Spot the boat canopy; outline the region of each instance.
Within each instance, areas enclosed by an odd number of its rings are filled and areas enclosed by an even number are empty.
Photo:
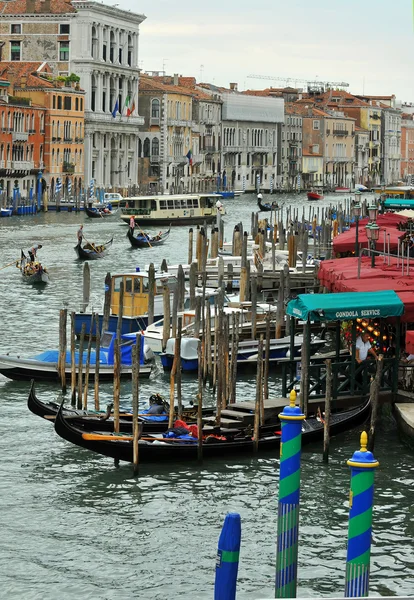
[[[395,197],[397,198],[387,198],[383,203],[384,208],[396,209],[405,208],[414,208],[414,198],[401,198]]]
[[[404,311],[404,304],[394,290],[386,290],[385,291],[318,294],[300,294],[296,299],[289,302],[287,306],[287,314],[301,320],[319,321],[345,321],[360,318],[375,318],[400,317]]]

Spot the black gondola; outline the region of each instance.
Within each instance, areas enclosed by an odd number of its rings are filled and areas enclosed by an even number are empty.
[[[258,198],[257,203],[258,201],[259,210],[263,212],[269,212],[269,211],[278,209],[278,205],[276,202],[268,203],[262,203],[260,198]]]
[[[104,257],[113,242],[113,237],[109,241],[103,244],[92,244],[88,242],[83,246],[79,242],[74,248],[77,255],[80,260],[95,260]]]
[[[114,432],[114,423],[113,414],[108,410],[97,413],[97,411],[80,410],[73,407],[67,408],[62,408],[65,418],[71,419],[71,423],[84,430],[90,430],[108,432]],[[35,387],[35,381],[32,380],[27,403],[29,410],[36,415],[51,422],[54,421],[61,405],[54,402],[43,402],[36,396]],[[165,420],[158,420],[153,416],[141,414],[138,419],[143,425],[143,431],[147,433],[159,433],[167,430],[168,426],[168,404],[163,401],[161,397],[156,394],[149,398],[150,405],[161,401],[165,404],[166,412],[158,416],[159,419],[164,418]],[[120,428],[122,432],[128,433],[132,431],[132,413],[130,408],[121,409]],[[183,407],[183,420],[190,423],[195,423],[197,418],[197,406]],[[203,411],[203,417],[209,417],[214,413],[213,408],[205,408]]]
[[[117,214],[118,210],[113,211],[108,208],[107,206],[97,207],[90,207],[86,206],[85,205],[84,210],[86,214],[89,218],[99,219],[111,217],[115,216]],[[107,212],[104,210],[107,209]]]
[[[83,429],[75,426],[65,417],[61,407],[55,419],[55,431],[63,438],[76,445],[114,459],[133,462],[133,449],[132,436],[123,436],[93,432],[87,432]],[[191,439],[187,440],[164,438],[160,436],[142,436],[139,441],[139,462],[153,462],[171,460],[197,460],[197,439]],[[235,433],[222,436],[220,440],[213,436],[207,436],[203,442],[203,457],[208,458],[214,456],[224,457],[230,454],[253,452],[253,443],[251,433],[235,430]],[[334,435],[352,428],[365,421],[370,409],[370,403],[368,399],[357,408],[333,414],[331,418],[330,434]],[[315,417],[303,421],[302,430],[302,440],[303,444],[323,439],[324,431],[324,423]],[[281,434],[278,430],[270,433],[264,433],[259,440],[258,447],[261,451],[269,450],[278,451],[280,446]]]
[[[161,245],[168,239],[170,232],[170,228],[165,232],[160,232],[158,235],[152,236],[143,232],[138,233],[135,237],[133,231],[130,227],[127,232],[127,236],[130,242],[132,247],[142,248],[146,248]]]

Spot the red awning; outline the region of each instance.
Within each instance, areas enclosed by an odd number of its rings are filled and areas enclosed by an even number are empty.
[[[390,244],[390,251],[396,251],[398,247],[398,240],[403,237],[405,232],[401,231],[397,228],[400,223],[405,223],[409,218],[397,214],[389,213],[383,215],[379,215],[377,219],[377,223],[380,227],[379,239],[377,243],[379,248],[383,248],[384,240],[384,231],[386,235],[386,247],[388,250],[388,239]],[[356,239],[356,225],[352,224],[351,228],[347,231],[337,236],[333,241],[333,249],[335,254],[350,252],[354,252]],[[358,243],[361,248],[368,248],[368,243],[365,227],[369,222],[369,219],[363,219],[359,221],[358,234]]]

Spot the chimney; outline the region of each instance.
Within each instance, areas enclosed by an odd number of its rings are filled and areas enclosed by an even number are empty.
[[[26,14],[33,14],[36,12],[35,7],[35,0],[26,0]]]
[[[178,86],[179,84],[179,76],[178,74],[174,74],[174,81],[173,79],[174,86]]]
[[[40,12],[48,14],[51,13],[51,0],[41,0],[40,7]]]
[[[238,84],[233,82],[234,83],[230,83],[230,90],[233,91],[238,91]]]
[[[22,75],[20,78],[20,88],[26,88],[27,81],[27,77],[26,75]]]

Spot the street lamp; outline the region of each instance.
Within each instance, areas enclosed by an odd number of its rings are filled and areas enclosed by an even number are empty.
[[[359,231],[359,219],[361,215],[362,208],[361,204],[357,203],[353,205],[353,213],[355,218],[356,226],[355,250],[355,256],[358,257],[359,255],[359,245],[358,241]]]
[[[370,222],[365,226],[367,238],[370,243],[371,251],[371,268],[375,268],[375,257],[376,243],[379,238],[380,228],[376,222]]]
[[[373,205],[368,206],[368,213],[371,224],[376,224],[376,222],[378,214],[378,206],[375,204],[371,204]]]

